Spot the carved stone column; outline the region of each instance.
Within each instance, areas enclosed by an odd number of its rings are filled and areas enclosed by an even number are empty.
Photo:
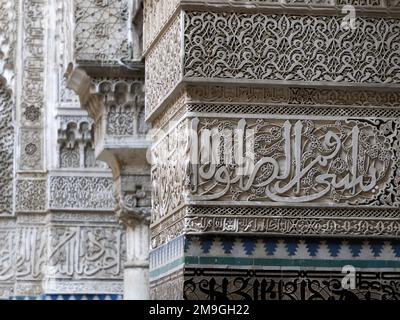
[[[380,299],[395,298],[400,276],[398,242],[400,231],[399,207],[400,155],[399,143],[400,123],[400,62],[399,1],[251,1],[145,0],[144,14],[146,71],[146,115],[157,134],[153,148],[152,249],[150,256],[151,296],[158,299],[256,299],[260,300],[376,298]],[[354,287],[342,286],[342,267],[352,265],[361,282]],[[355,4],[355,28],[346,26],[347,16],[341,11],[344,4]],[[394,272],[395,281],[390,284],[388,269]],[[389,263],[377,263],[378,256]]]
[[[141,1],[124,0],[112,5],[107,2],[90,2],[89,13],[92,9],[98,20],[93,19],[81,3],[77,3],[75,14],[77,27],[75,37],[75,54],[74,59],[67,71],[67,85],[79,95],[81,105],[94,120],[95,132],[95,158],[107,163],[112,169],[116,191],[116,214],[121,224],[126,228],[127,250],[127,261],[125,265],[124,288],[124,299],[149,299],[149,226],[151,206],[150,167],[146,157],[147,150],[150,145],[147,135],[149,128],[145,123],[144,96],[144,65],[141,61],[142,51],[141,45],[142,29],[142,6]],[[102,20],[103,14],[109,20]]]

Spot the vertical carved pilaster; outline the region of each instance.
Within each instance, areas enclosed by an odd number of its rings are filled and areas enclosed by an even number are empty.
[[[152,210],[150,268],[151,298],[205,299],[315,299],[311,286],[299,295],[295,289],[312,279],[314,267],[321,272],[327,258],[324,246],[337,258],[340,239],[367,242],[379,237],[382,251],[391,249],[384,239],[396,239],[400,234],[398,211],[400,204],[399,94],[400,82],[398,61],[400,57],[399,11],[395,1],[356,0],[314,1],[194,1],[145,0],[146,115],[157,134],[152,150]],[[387,298],[383,290],[357,288],[341,291],[344,296],[364,299],[373,294],[383,299]],[[272,288],[271,295],[257,294],[258,285],[274,287],[273,273],[279,269],[279,285],[291,283],[292,293]],[[341,6],[348,4],[357,11],[355,29],[343,27],[344,14]],[[314,264],[307,253],[317,242],[313,237],[325,238],[320,251],[311,253],[324,263]],[[288,254],[275,253],[275,244],[270,238],[281,235]],[[283,270],[294,266],[301,270],[294,280]],[[347,262],[338,257],[336,266],[328,269],[338,273]],[[334,291],[327,291],[320,299],[336,299]],[[399,258],[390,254],[390,261],[397,265]],[[356,266],[359,253],[350,257]],[[304,257],[309,267],[298,261]],[[373,269],[379,275],[383,266]]]

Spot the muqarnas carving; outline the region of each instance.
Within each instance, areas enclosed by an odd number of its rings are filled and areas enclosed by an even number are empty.
[[[111,136],[134,136],[138,137],[143,136],[148,132],[149,128],[145,122],[145,115],[144,92],[143,83],[135,80],[123,80],[114,82],[109,80],[104,80],[97,84],[99,91],[105,96],[107,116],[106,117],[106,133]]]
[[[94,151],[94,136],[93,121],[87,118],[77,118],[75,119],[66,117],[65,119],[62,119],[61,127],[58,131],[59,164],[59,168],[84,168],[100,166],[103,165],[95,160]]]

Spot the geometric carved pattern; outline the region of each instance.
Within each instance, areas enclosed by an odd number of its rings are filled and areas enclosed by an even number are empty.
[[[29,212],[44,211],[46,208],[46,180],[18,180],[16,186],[16,210],[20,212]]]
[[[121,59],[130,58],[132,49],[128,40],[127,33],[130,13],[130,9],[127,0],[80,0],[75,2],[75,21],[76,25],[75,34],[75,53],[77,61],[89,61],[107,63],[116,63]]]
[[[271,217],[324,218],[330,217],[347,218],[372,218],[395,219],[399,217],[397,208],[382,210],[378,208],[371,208],[365,207],[354,210],[354,208],[343,208],[327,207],[322,209],[317,207],[272,207],[250,206],[246,207],[234,206],[228,206],[224,207],[220,206],[196,206],[187,208],[187,214],[202,217],[215,217],[227,215],[234,217]]]
[[[155,0],[145,2],[145,37],[146,73],[146,116],[157,130],[156,141],[152,148],[152,250],[150,256],[151,294],[153,298],[172,298],[222,300],[295,300],[400,299],[400,273],[385,268],[399,268],[400,204],[400,124],[399,120],[400,54],[400,38],[399,1],[363,0],[336,0],[172,1],[167,4]],[[341,263],[350,264],[354,261],[361,268],[356,289],[347,290],[342,287]],[[347,16],[340,7],[347,4],[357,6],[356,28],[342,27]],[[182,276],[184,280],[184,292],[180,292]]]
[[[272,106],[265,105],[225,104],[226,105],[218,104],[193,104],[187,104],[187,112],[209,113],[214,112],[238,114],[248,113],[263,114],[286,115],[298,115],[298,114],[314,116],[330,116],[354,118],[366,117],[375,118],[396,118],[399,114],[399,108],[344,108],[336,106],[328,107],[319,107],[300,105],[302,106],[294,105]]]
[[[40,170],[42,167],[42,143],[43,145],[42,133],[40,129],[29,129],[23,128],[25,129],[21,129],[20,146],[21,153],[20,160],[20,169],[25,170]]]

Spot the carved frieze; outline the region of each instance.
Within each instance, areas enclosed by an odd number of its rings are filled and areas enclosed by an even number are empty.
[[[294,117],[289,119],[259,115],[255,118],[244,119],[214,118],[191,119],[192,135],[189,140],[184,127],[179,135],[177,128],[153,149],[153,156],[156,164],[153,170],[153,178],[160,179],[164,176],[174,185],[176,183],[186,190],[183,194],[193,201],[251,201],[265,203],[287,204],[330,205],[399,207],[397,190],[399,163],[398,135],[399,125],[396,119],[356,119],[348,118],[320,119]],[[180,203],[180,201],[161,201],[162,194],[170,196],[170,192],[160,190],[171,185],[162,183],[155,186],[154,203],[158,212],[156,203]],[[176,176],[177,182],[172,179],[178,167],[178,160],[182,170]],[[171,166],[174,170],[167,174],[166,166]],[[178,155],[175,161],[171,158],[174,154]],[[161,217],[169,210],[162,210]]]
[[[291,114],[301,113],[300,111],[309,106],[313,106],[315,111],[318,107],[330,107],[325,109],[325,115],[329,115],[333,112],[339,115],[338,108],[344,109],[343,113],[350,112],[352,116],[361,115],[365,107],[373,107],[373,109],[390,108],[400,107],[400,94],[396,91],[378,91],[361,89],[361,88],[350,90],[336,88],[334,89],[326,87],[317,89],[317,88],[273,87],[267,86],[259,87],[255,87],[243,85],[238,86],[206,85],[189,85],[184,89],[187,93],[187,99],[193,103],[207,102],[207,108],[203,105],[197,108],[194,105],[189,111],[208,112],[216,111],[224,113],[228,112],[241,113],[247,112],[252,113],[272,113],[272,108],[277,108],[276,114],[280,114],[283,112],[291,112]],[[225,102],[231,103],[225,107],[210,103]],[[248,104],[251,103],[255,106],[245,106],[241,109],[240,105]],[[291,106],[285,110],[279,109],[282,106]],[[345,107],[364,107],[351,109]],[[232,103],[241,103],[237,107]]]
[[[47,253],[48,235],[44,226],[30,225],[32,226],[22,226],[17,228],[15,233],[16,235],[16,247],[15,266],[16,278],[20,281],[34,281],[43,279],[46,265],[47,263]]]
[[[95,222],[89,215],[84,222],[79,215],[74,214],[74,221],[65,220],[59,215],[57,220],[47,225],[45,216],[41,216],[39,220],[28,216],[14,225],[8,225],[1,221],[0,228],[0,249],[1,253],[0,274],[1,287],[0,297],[12,297],[14,282],[16,295],[27,295],[49,293],[122,293],[123,264],[126,256],[125,235],[122,229],[112,220],[107,221],[103,218],[110,218],[110,215],[102,214],[103,219]],[[5,285],[11,282],[11,289]]]
[[[21,170],[41,170],[43,164],[42,160],[43,140],[42,129],[29,129],[25,128],[20,130],[20,152],[21,154],[19,160],[20,165],[19,166]]]
[[[43,49],[45,38],[44,18],[45,14],[45,1],[41,0],[23,0],[24,12],[28,13],[24,17],[24,47],[23,56],[24,66],[23,70],[24,76],[22,77],[23,81],[22,112],[22,122],[27,125],[41,125],[41,116],[36,114],[43,109],[44,103],[44,53]]]
[[[163,127],[164,136],[159,136],[152,150],[153,162],[152,175],[153,183],[152,246],[156,247],[184,233],[258,233],[301,235],[370,236],[396,237],[400,232],[397,212],[399,205],[398,185],[399,179],[398,111],[395,93],[379,93],[375,96],[367,92],[356,91],[352,97],[339,98],[341,90],[328,90],[324,92],[305,89],[286,89],[270,92],[266,89],[215,89],[205,93],[200,86],[198,90],[189,87],[186,103],[178,99],[158,121],[163,124],[172,119],[181,119],[170,129]],[[273,101],[271,105],[258,103],[262,98]],[[226,98],[230,103],[221,103]],[[338,106],[327,106],[336,102]]]

